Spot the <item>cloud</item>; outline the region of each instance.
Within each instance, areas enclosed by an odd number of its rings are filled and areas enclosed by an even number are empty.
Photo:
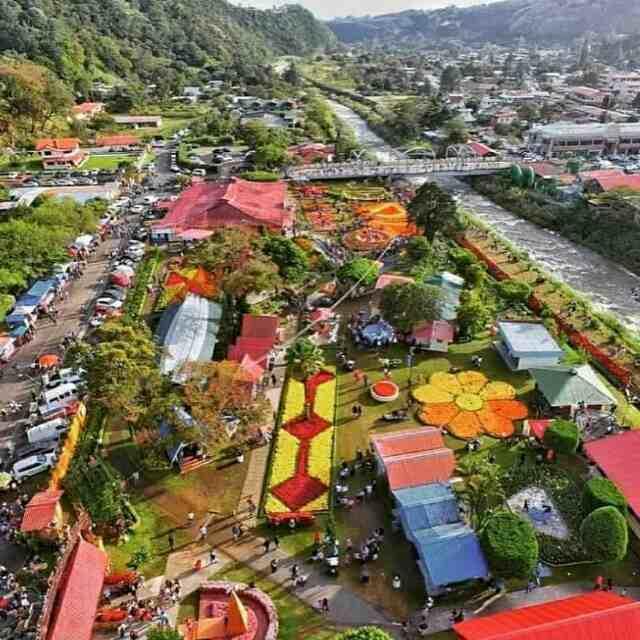
[[[374,15],[397,12],[409,9],[422,9],[426,10],[439,8],[450,5],[467,6],[486,2],[486,0],[371,0],[364,2],[360,0],[299,0],[298,3],[310,10],[319,18],[326,19],[351,15],[355,16]],[[276,1],[270,0],[230,0],[235,4],[265,9],[287,4],[281,0]]]

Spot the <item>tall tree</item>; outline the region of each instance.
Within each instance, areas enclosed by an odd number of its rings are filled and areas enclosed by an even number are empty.
[[[288,364],[299,369],[305,379],[320,371],[324,365],[325,361],[324,355],[321,349],[308,338],[303,337],[297,340],[287,351],[286,355]]]
[[[404,332],[410,332],[416,324],[426,321],[431,321],[440,317],[442,296],[440,288],[420,283],[389,285],[383,289],[380,305],[383,317],[394,326]]]
[[[436,184],[432,182],[425,182],[417,191],[415,196],[408,206],[409,217],[416,225],[422,229],[424,234],[431,243],[438,234],[450,234],[461,227],[461,222],[456,203],[450,195],[444,191]]]
[[[492,511],[502,506],[506,498],[506,494],[503,484],[504,473],[499,465],[490,463],[484,458],[473,457],[475,458],[465,459],[458,465],[458,469],[465,481],[462,496],[465,503],[468,507],[472,525],[476,529],[481,527],[485,519],[490,515]]]

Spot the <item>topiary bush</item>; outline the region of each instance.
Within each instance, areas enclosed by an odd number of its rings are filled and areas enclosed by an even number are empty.
[[[580,527],[580,534],[583,546],[592,559],[600,562],[619,561],[625,557],[628,545],[628,529],[626,520],[615,506],[605,506],[597,509],[587,516]]]
[[[526,283],[514,281],[502,281],[497,284],[497,288],[500,296],[506,300],[514,302],[526,303],[532,294],[532,287]]]
[[[544,444],[557,453],[566,454],[572,454],[576,452],[579,442],[579,431],[577,426],[573,421],[559,419],[555,419],[546,431],[544,435]]]
[[[392,640],[392,637],[388,633],[377,627],[371,626],[364,626],[362,627],[349,629],[336,635],[333,640]]]
[[[531,576],[538,561],[539,549],[535,531],[532,525],[517,514],[507,511],[501,511],[493,514],[489,517],[481,533],[481,543],[492,571],[496,575],[505,578],[526,578]]]
[[[584,513],[588,515],[595,510],[605,506],[612,506],[619,510],[622,515],[626,517],[627,511],[627,502],[624,496],[619,490],[614,483],[607,479],[602,477],[593,477],[586,484],[583,493],[582,501]]]

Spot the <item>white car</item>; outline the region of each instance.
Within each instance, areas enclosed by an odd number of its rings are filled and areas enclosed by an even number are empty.
[[[200,168],[195,168],[197,169],[193,169],[192,174],[195,176],[202,176],[202,177],[206,176],[206,172],[205,170]]]
[[[56,457],[55,453],[48,453],[30,456],[19,461],[14,464],[12,470],[12,475],[15,481],[19,483],[24,479],[38,474],[55,467]]]
[[[99,298],[96,302],[96,310],[105,309],[117,310],[123,307],[123,301],[117,300],[110,298]]]
[[[143,205],[135,205],[130,209],[131,213],[138,214],[140,214],[144,212],[145,208]]]

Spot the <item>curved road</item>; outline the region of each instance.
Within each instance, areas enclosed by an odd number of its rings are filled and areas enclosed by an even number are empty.
[[[640,303],[631,298],[631,290],[635,287],[640,287],[640,278],[612,261],[552,231],[542,228],[519,217],[492,202],[455,178],[442,176],[435,179],[446,190],[458,196],[461,204],[474,215],[490,224],[515,245],[528,252],[532,259],[554,276],[591,299],[596,306],[614,313],[625,325],[640,331]],[[402,157],[401,153],[391,147],[372,131],[364,120],[349,108],[334,101],[329,102],[336,115],[353,129],[359,142],[379,159],[385,161]],[[425,180],[421,178],[412,178],[416,182]]]

